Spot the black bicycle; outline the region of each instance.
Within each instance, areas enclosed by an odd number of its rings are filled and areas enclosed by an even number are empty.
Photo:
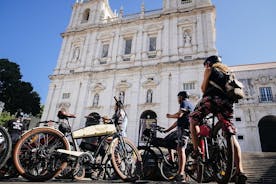
[[[143,165],[143,175],[145,179],[151,179],[155,176],[155,179],[160,179],[156,172],[157,170],[164,180],[168,180],[172,177],[175,176],[178,170],[178,157],[176,152],[177,142],[177,133],[175,130],[163,138],[156,137],[156,131],[162,133],[165,129],[159,126],[155,126],[150,128],[143,131],[143,138],[145,141],[144,145],[138,147],[142,157]]]
[[[0,169],[5,165],[7,161],[10,156],[12,148],[12,143],[11,138],[8,132],[4,127],[0,126]],[[1,172],[0,174],[1,176]]]

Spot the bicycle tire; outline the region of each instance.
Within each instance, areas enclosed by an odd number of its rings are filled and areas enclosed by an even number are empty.
[[[12,148],[12,141],[10,136],[6,129],[4,127],[0,126],[0,137],[1,141],[0,146],[0,169],[5,165],[7,161],[10,156]]]
[[[142,160],[141,155],[140,155],[138,150],[130,140],[124,137],[122,143],[119,138],[116,138],[112,141],[110,149],[112,165],[113,165],[115,171],[123,181],[134,181],[140,178],[142,166]],[[125,146],[125,150],[121,149],[123,144]],[[131,156],[131,159],[128,157]],[[127,153],[127,155],[124,154]]]
[[[29,131],[25,133],[15,146],[13,154],[14,160],[14,164],[16,168],[20,175],[28,180],[33,181],[46,181],[51,179],[61,173],[61,172],[67,165],[66,161],[61,160],[60,155],[55,155],[57,149],[65,149],[69,151],[70,145],[64,134],[57,130],[52,128],[42,127],[44,128],[36,128]]]
[[[177,153],[175,153],[174,156],[175,157],[174,160],[176,160],[172,163],[170,163],[167,159],[165,159],[170,155],[168,154],[165,155],[166,158],[163,159],[162,160],[160,163],[160,166],[159,166],[161,174],[163,178],[164,179],[168,181],[175,176],[176,176],[176,175],[178,171],[178,160]]]
[[[142,171],[142,175],[143,179],[150,179],[155,180],[153,179],[158,179],[158,173],[156,173],[156,170],[159,169],[158,166],[158,162],[156,153],[151,149],[149,148],[141,148],[143,149],[139,149],[140,154],[142,158],[142,164],[143,166]]]
[[[226,144],[227,148],[223,147],[219,150],[219,154],[217,157],[216,167],[217,168],[213,169],[217,171],[214,176],[215,181],[219,183],[220,184],[227,184],[231,180],[234,164],[234,143],[233,136],[235,135],[229,134],[222,135],[226,141]],[[226,161],[225,165],[219,165],[220,163],[222,164]],[[226,168],[221,168],[224,166]],[[225,158],[226,159],[228,160],[225,161]],[[222,160],[223,158],[224,160]]]

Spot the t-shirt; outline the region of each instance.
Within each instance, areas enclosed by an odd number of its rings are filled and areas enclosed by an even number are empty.
[[[189,116],[190,112],[192,112],[194,108],[194,107],[191,102],[186,99],[182,101],[180,105],[180,111],[184,112],[183,113],[183,115],[179,118],[178,118],[177,122],[177,126],[182,127],[186,129],[190,128],[189,127]]]

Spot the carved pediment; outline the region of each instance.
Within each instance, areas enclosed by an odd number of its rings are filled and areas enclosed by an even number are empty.
[[[93,87],[93,91],[95,92],[99,92],[104,90],[105,88],[105,86],[101,83],[96,83]]]
[[[68,110],[71,105],[70,102],[62,102],[58,104],[57,103],[57,107],[58,109],[62,109],[62,108],[67,110],[67,108]]]
[[[152,88],[156,87],[159,83],[159,82],[151,78],[148,79],[142,83],[143,88]]]
[[[269,76],[259,75],[257,79],[256,78],[254,83],[258,84],[258,83],[262,85],[265,85],[271,82],[272,80],[272,76]]]
[[[129,82],[125,81],[121,81],[116,85],[116,89],[124,90],[130,88],[131,86],[131,84]]]

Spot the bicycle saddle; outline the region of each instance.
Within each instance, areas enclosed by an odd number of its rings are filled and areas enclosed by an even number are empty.
[[[72,114],[68,113],[64,111],[60,111],[62,110],[58,111],[58,115],[57,115],[59,119],[65,119],[72,118],[76,118],[76,116]]]

